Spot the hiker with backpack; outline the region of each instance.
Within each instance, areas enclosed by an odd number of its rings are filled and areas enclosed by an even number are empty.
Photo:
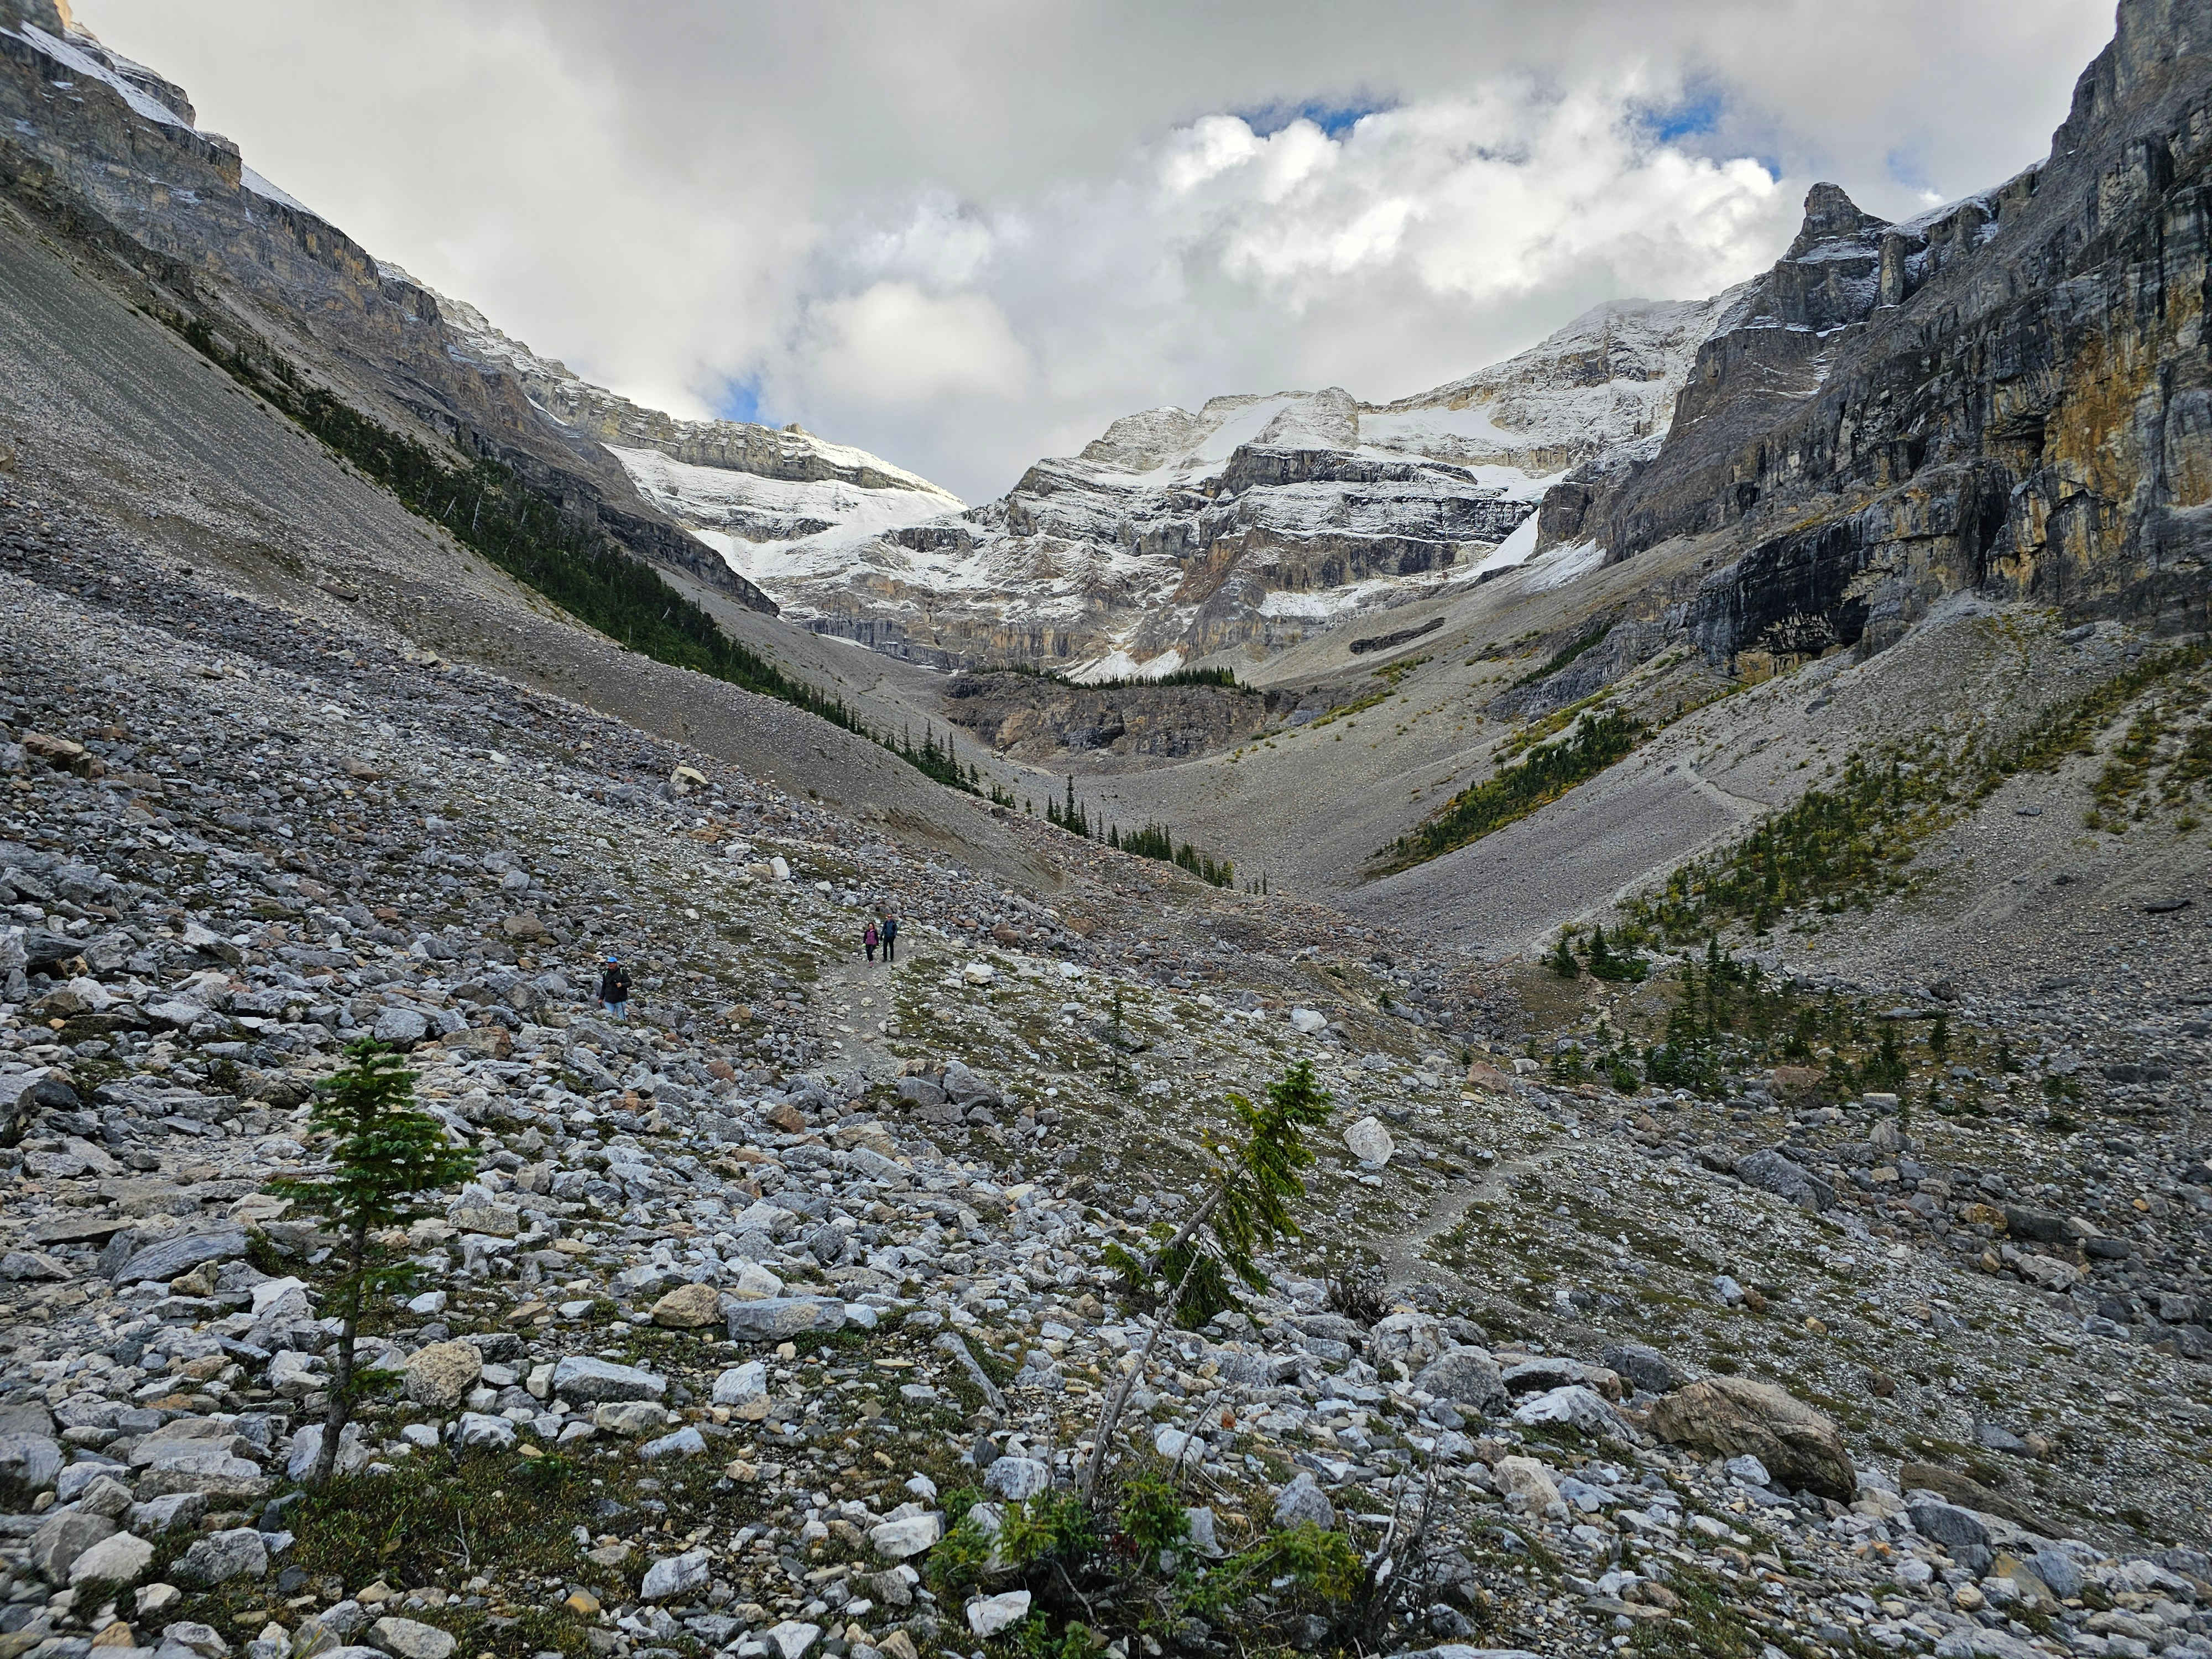
[[[887,913],[884,916],[880,931],[884,962],[887,963],[894,963],[896,941],[899,925],[896,915]]]
[[[876,922],[872,919],[865,924],[862,938],[867,961],[872,963],[875,961],[879,936]]]

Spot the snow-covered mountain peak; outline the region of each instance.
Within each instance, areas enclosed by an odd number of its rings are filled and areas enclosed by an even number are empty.
[[[490,323],[477,307],[438,294],[437,301],[451,328],[470,354],[517,377],[547,412],[590,431],[614,450],[617,435],[631,441],[627,447],[654,450],[694,466],[751,471],[797,483],[834,480],[872,490],[910,491],[929,497],[932,513],[957,511],[963,503],[948,491],[864,450],[825,441],[794,424],[782,428],[724,419],[684,420],[649,409],[579,377],[562,362],[538,355]]]
[[[1698,347],[1743,289],[1741,286],[1709,299],[1684,301],[1616,300],[1592,307],[1529,349],[1430,392],[1393,402],[1362,417],[1364,441],[1468,463],[1512,466],[1534,474],[1553,474],[1664,430]]]
[[[1546,490],[1568,467],[1651,447],[1665,430],[1698,346],[1734,293],[1697,302],[1621,301],[1592,309],[1527,352],[1426,393],[1378,407],[1340,387],[1214,397],[1196,411],[1165,405],[1119,418],[1077,454],[1037,460],[1006,495],[963,514],[860,538],[848,527],[793,542],[746,571],[816,626],[929,662],[1024,656],[1080,672],[1148,672],[1235,647],[1263,648],[1517,564],[1534,548],[1533,514]]]

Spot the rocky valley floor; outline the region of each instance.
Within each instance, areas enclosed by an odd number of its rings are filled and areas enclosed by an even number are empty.
[[[1315,904],[1224,891],[1014,815],[1003,829],[1057,884],[1018,891],[718,761],[345,621],[310,620],[179,573],[117,529],[25,486],[0,482],[1,1087],[8,1196],[0,1220],[0,1659],[151,1650],[161,1659],[841,1654],[1470,1648],[1560,1654],[2212,1654],[2212,1180],[2198,1127],[2212,974],[2203,909],[2132,910],[2075,975],[1900,975],[1839,928],[1784,982],[1843,1068],[1746,1063],[1706,1092],[1616,1084],[1601,1057],[1623,1032],[1656,1042],[1681,989],[1490,969]],[[1105,1397],[1152,1328],[1104,1255],[1189,1213],[1231,1110],[1305,1061],[1332,1098],[1295,1242],[1242,1308],[1161,1344],[1109,1451],[1125,1491],[1167,1490],[1174,1522],[1111,1583],[1057,1585],[1033,1538],[1079,1478]],[[329,1238],[265,1188],[315,1163],[309,1094],[367,1035],[397,1044],[474,1177],[394,1242],[422,1274],[368,1334],[389,1382],[361,1413],[329,1490],[303,1492],[330,1384]],[[1334,1528],[1367,1581],[1387,1556],[1407,1589],[1369,1599],[1287,1550]],[[590,994],[611,951],[636,975],[629,1020],[611,1021]],[[902,919],[896,963],[862,958],[860,923],[884,906]],[[1864,1081],[1885,1031],[1914,1074],[1903,1094]]]

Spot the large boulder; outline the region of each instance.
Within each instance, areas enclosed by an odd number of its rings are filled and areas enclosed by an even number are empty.
[[[1825,1180],[1810,1173],[1778,1150],[1765,1149],[1735,1160],[1732,1172],[1747,1185],[1774,1194],[1809,1211],[1825,1212],[1835,1203],[1834,1188]]]
[[[119,1531],[116,1522],[106,1516],[70,1509],[55,1512],[33,1534],[27,1555],[30,1566],[50,1583],[64,1583],[75,1562],[89,1549]]]
[[[1344,1132],[1342,1139],[1347,1150],[1364,1164],[1370,1168],[1378,1168],[1389,1163],[1395,1150],[1394,1139],[1378,1119],[1370,1115],[1359,1118]]]
[[[960,1061],[948,1063],[941,1085],[946,1096],[954,1103],[964,1106],[1000,1104],[1000,1091]]]
[[[1514,1454],[1498,1459],[1492,1471],[1500,1491],[1510,1498],[1518,1495],[1526,1508],[1540,1514],[1563,1500],[1550,1468],[1534,1458]]]
[[[214,1586],[243,1576],[258,1578],[266,1575],[269,1564],[265,1541],[259,1531],[246,1526],[216,1532],[194,1540],[171,1569],[171,1576],[181,1584]]]
[[[902,1561],[933,1547],[943,1534],[939,1516],[933,1511],[882,1522],[869,1529],[869,1539],[878,1554],[887,1560]]]
[[[68,1570],[68,1579],[71,1585],[95,1582],[134,1585],[144,1577],[155,1557],[153,1544],[128,1532],[116,1533],[91,1545],[79,1554]]]
[[[558,1360],[552,1380],[552,1392],[576,1403],[660,1400],[666,1393],[667,1379],[657,1374],[586,1356],[569,1355]]]
[[[1336,1519],[1334,1505],[1310,1472],[1303,1471],[1277,1493],[1273,1516],[1278,1527],[1285,1527],[1306,1521],[1327,1529],[1334,1527]]]
[[[2007,1231],[2013,1237],[2042,1243],[2069,1244],[2073,1242],[2065,1217],[2058,1212],[2026,1206],[2006,1205],[2002,1207]]]
[[[1778,1482],[1846,1503],[1856,1494],[1856,1473],[1838,1431],[1829,1418],[1775,1385],[1725,1376],[1705,1378],[1660,1400],[1651,1409],[1647,1426],[1661,1439],[1726,1456],[1747,1455],[1758,1458]]]
[[[1953,1504],[2003,1519],[2045,1537],[2058,1537],[2063,1530],[2058,1522],[2032,1507],[1958,1473],[1937,1466],[1907,1461],[1899,1468],[1899,1484],[1906,1492],[1922,1490],[1932,1492]]]
[[[1641,1344],[1622,1344],[1604,1348],[1600,1356],[1601,1363],[1618,1374],[1636,1390],[1656,1395],[1669,1394],[1680,1387],[1684,1378],[1672,1361],[1655,1349]]]
[[[1529,1426],[1553,1425],[1570,1426],[1589,1434],[1610,1437],[1635,1444],[1639,1437],[1613,1407],[1593,1389],[1578,1382],[1552,1389],[1527,1398],[1512,1413],[1513,1422]]]
[[[387,1006],[379,1012],[373,1030],[374,1040],[403,1050],[410,1049],[424,1039],[430,1027],[428,1017],[416,1009],[399,1006]]]
[[[1985,1563],[1991,1536],[1988,1527],[1971,1510],[1929,1496],[1911,1500],[1907,1506],[1915,1527],[1921,1534],[1942,1545],[1955,1557],[1964,1558],[1965,1552],[1981,1551]]]
[[[434,1412],[446,1414],[458,1408],[482,1376],[481,1351],[467,1341],[456,1340],[428,1345],[409,1358],[404,1367],[405,1389],[410,1400]]]
[[[368,1632],[373,1648],[396,1659],[449,1659],[458,1646],[458,1638],[448,1632],[421,1621],[397,1616],[378,1618]]]
[[[1413,1386],[1438,1398],[1490,1417],[1505,1412],[1510,1401],[1499,1367],[1489,1353],[1479,1347],[1462,1346],[1447,1350],[1415,1375]]]
[[[228,1431],[229,1426],[210,1419],[179,1419],[143,1437],[130,1453],[131,1466],[143,1471],[136,1486],[140,1500],[180,1492],[198,1492],[210,1498],[248,1500],[266,1496],[271,1483],[255,1460],[246,1454],[253,1449],[252,1443]]]
[[[842,1302],[824,1298],[776,1297],[733,1302],[726,1311],[728,1339],[739,1341],[781,1341],[810,1332],[830,1333],[842,1329],[847,1320]]]
[[[645,1573],[640,1594],[647,1601],[664,1601],[684,1596],[705,1585],[712,1576],[712,1556],[706,1550],[697,1550],[655,1560]]]
[[[653,1324],[668,1328],[696,1329],[713,1324],[719,1316],[720,1293],[714,1285],[693,1283],[678,1286],[660,1297],[650,1311]]]
[[[455,1441],[464,1448],[507,1451],[515,1446],[517,1436],[514,1425],[505,1419],[476,1412],[464,1412],[459,1419],[454,1433]]]
[[[1438,1320],[1426,1313],[1402,1307],[1374,1323],[1367,1338],[1370,1362],[1382,1370],[1395,1360],[1405,1364],[1410,1373],[1424,1367],[1447,1346]]]
[[[12,934],[21,952],[22,964],[30,972],[52,972],[84,953],[87,942],[33,926]]]
[[[1037,1459],[1004,1455],[993,1462],[985,1473],[984,1487],[989,1493],[1011,1502],[1024,1501],[1048,1491],[1052,1481],[1051,1467]]]
[[[966,1613],[970,1629],[980,1638],[988,1638],[1027,1617],[1031,1608],[1032,1593],[1026,1589],[1017,1589],[978,1597],[967,1604]]]
[[[235,1227],[223,1227],[204,1231],[182,1233],[133,1252],[112,1274],[114,1283],[126,1285],[150,1280],[166,1283],[205,1263],[234,1260],[245,1255],[249,1244],[244,1230]]]
[[[56,1068],[40,1071],[10,1071],[0,1076],[0,1146],[15,1146],[42,1113],[72,1112],[81,1109],[82,1102],[65,1073]]]
[[[719,1373],[712,1388],[712,1401],[716,1406],[729,1408],[741,1419],[757,1421],[765,1418],[769,1407],[769,1383],[764,1364],[759,1361],[749,1361],[739,1366]]]
[[[15,1512],[29,1512],[38,1494],[53,1489],[64,1466],[64,1456],[58,1443],[43,1433],[0,1432],[0,1506]]]

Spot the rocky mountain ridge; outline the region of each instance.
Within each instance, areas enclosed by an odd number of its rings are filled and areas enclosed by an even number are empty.
[[[440,310],[471,357],[513,375],[533,403],[568,427],[596,440],[621,464],[646,500],[718,550],[740,575],[749,574],[756,544],[798,541],[840,529],[876,531],[962,510],[964,504],[949,492],[864,451],[829,442],[793,424],[781,428],[728,420],[683,420],[642,406],[580,378],[558,362],[544,358],[501,331],[475,307],[439,295]]]
[[[864,454],[795,434],[714,422],[696,431],[589,386],[497,334],[474,308],[445,301],[247,167],[232,140],[200,131],[183,89],[105,47],[48,0],[5,0],[0,18],[0,184],[31,210],[104,240],[107,253],[144,282],[147,301],[180,331],[196,331],[218,352],[333,397],[441,452],[450,444],[508,467],[571,521],[589,525],[612,546],[756,610],[774,612],[773,601],[732,565],[720,535],[696,537],[637,485],[602,436],[714,459],[717,478],[738,466],[761,470],[769,528],[789,528],[842,489],[925,494],[936,511],[957,501]],[[779,518],[772,493],[777,483],[830,494],[789,503]],[[735,511],[720,516],[738,535],[761,526]]]
[[[1896,224],[1864,213],[1835,185],[1815,185],[1798,236],[1767,273],[1703,305],[1639,308],[1651,349],[1588,319],[1498,369],[1378,409],[1340,392],[1233,399],[1127,417],[1078,457],[1039,462],[1003,500],[861,546],[850,569],[825,562],[783,573],[784,592],[813,625],[933,661],[1013,657],[1119,673],[1238,649],[1272,653],[1360,609],[1449,595],[1459,581],[1541,556],[1577,572],[1685,540],[1710,542],[1698,583],[1659,582],[1636,605],[1642,642],[1618,669],[1684,639],[1719,662],[1760,672],[1841,647],[1879,648],[1948,595],[1967,588],[2183,626],[2203,620],[2203,373],[2193,353],[2203,268],[2206,15],[2194,0],[2142,0],[2120,8],[2115,41],[2084,74],[2049,157],[1997,186]]]
[[[1340,390],[1215,398],[1197,411],[1164,407],[1120,418],[1077,455],[1037,461],[1006,495],[963,514],[863,539],[833,534],[792,552],[765,580],[793,614],[819,629],[932,664],[1019,660],[1094,675],[1163,672],[1213,653],[1275,650],[1358,614],[1451,590],[1519,563],[1534,548],[1533,510],[1556,474],[1576,464],[1641,453],[1662,431],[1692,355],[1734,292],[1702,303],[1616,301],[1594,308],[1526,353],[1426,393],[1376,406]]]

